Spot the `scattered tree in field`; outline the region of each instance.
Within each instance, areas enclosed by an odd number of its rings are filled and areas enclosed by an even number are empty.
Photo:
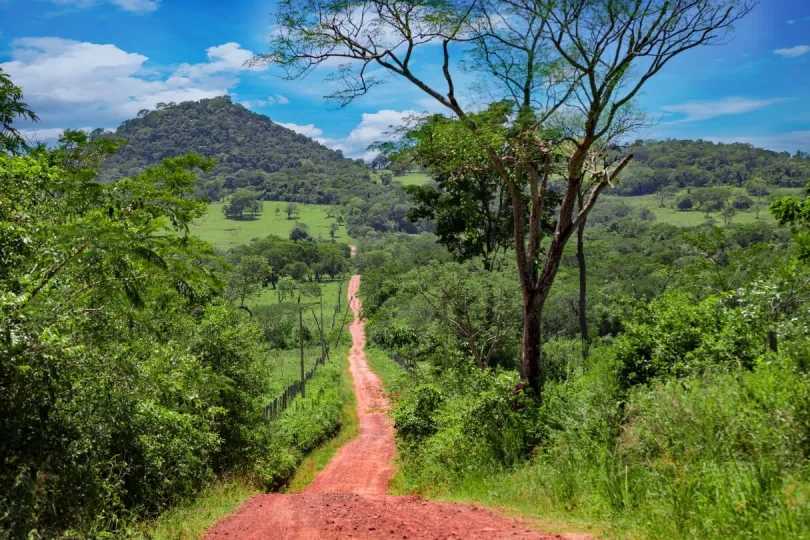
[[[294,202],[288,202],[285,207],[285,212],[287,216],[287,219],[292,219],[292,216],[297,214],[298,212],[298,205]]]
[[[240,188],[227,198],[222,210],[225,215],[230,218],[243,218],[245,212],[254,215],[260,213],[262,209],[262,204],[255,191],[245,188]]]
[[[302,296],[313,298],[320,298],[322,294],[321,286],[316,282],[307,282],[299,284],[299,291]]]
[[[288,264],[281,270],[282,274],[288,276],[297,281],[301,281],[305,279],[309,274],[309,269],[305,262],[300,261],[296,261]]]
[[[389,171],[382,171],[380,174],[380,180],[382,184],[386,186],[390,185],[393,180],[393,173]]]
[[[277,289],[279,297],[279,301],[282,302],[289,297],[290,299],[294,298],[297,287],[296,283],[293,277],[286,275],[278,279],[278,284]]]
[[[276,9],[278,27],[269,54],[255,58],[255,63],[274,62],[286,68],[289,78],[299,78],[323,62],[336,58],[356,63],[342,67],[340,80],[345,84],[329,97],[344,105],[379,84],[381,69],[413,84],[462,121],[476,142],[471,152],[486,155],[512,198],[515,253],[524,302],[520,374],[540,397],[544,374],[541,352],[541,315],[569,238],[592,209],[602,191],[609,186],[633,158],[616,150],[616,139],[644,122],[631,105],[643,86],[673,58],[695,47],[722,42],[733,23],[753,9],[754,0],[599,0],[586,0],[521,2],[486,0],[471,2],[396,2],[373,0],[358,4],[332,0],[283,0]],[[473,120],[456,97],[457,82],[447,66],[455,63],[457,53],[465,55],[466,67],[480,74],[488,95],[504,99],[490,106],[487,121]],[[431,78],[422,78],[412,69],[415,50],[440,45],[444,60],[440,86]],[[542,227],[553,168],[558,167],[564,180],[562,204],[552,231]],[[577,198],[585,191],[584,204],[576,215]],[[526,192],[530,200],[528,217],[523,206]],[[550,245],[542,246],[543,237],[551,235]]]
[[[691,196],[683,196],[677,201],[676,205],[679,211],[691,211],[693,208],[693,204]]]
[[[647,221],[655,221],[655,215],[653,211],[646,207],[639,208],[638,214],[640,219]]]
[[[666,201],[675,194],[677,190],[674,186],[668,185],[662,185],[656,193],[658,199],[660,204],[660,208],[666,208]]]
[[[289,238],[295,242],[298,242],[304,240],[310,240],[311,238],[308,225],[305,223],[300,222],[296,222],[295,226],[294,226],[289,235]]]
[[[737,213],[737,209],[733,205],[729,205],[724,208],[721,214],[724,220],[725,225],[730,225],[733,221],[733,219]]]
[[[280,214],[281,210],[282,209],[278,206],[276,206],[274,212],[276,215]]]
[[[330,238],[334,240],[339,229],[339,225],[334,222],[330,224],[329,231]]]
[[[230,276],[226,293],[229,297],[239,300],[239,308],[244,310],[252,315],[251,311],[245,304],[245,300],[255,295],[260,291],[263,284],[269,277],[271,273],[271,268],[267,265],[267,261],[262,257],[249,255],[243,258],[234,269]]]

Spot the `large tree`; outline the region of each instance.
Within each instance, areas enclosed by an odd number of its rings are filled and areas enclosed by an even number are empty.
[[[302,77],[322,63],[344,60],[336,79],[344,84],[329,97],[344,105],[382,82],[381,73],[388,73],[410,82],[463,122],[487,157],[512,198],[516,260],[523,296],[524,316],[520,375],[540,395],[544,374],[541,353],[541,312],[558,271],[565,245],[600,197],[633,156],[611,151],[613,141],[639,124],[641,117],[633,108],[633,101],[643,86],[673,58],[696,47],[723,42],[733,23],[752,10],[755,0],[303,0],[282,0],[276,9],[277,27],[269,53],[254,60],[279,64],[290,78]],[[480,87],[488,101],[506,101],[501,121],[479,124],[470,117],[470,108],[459,100],[457,70],[459,65],[481,77]],[[542,225],[555,156],[566,153],[559,217],[551,230]],[[421,66],[423,48],[440,54],[441,70],[432,71]],[[527,191],[530,198],[528,213],[520,203]]]

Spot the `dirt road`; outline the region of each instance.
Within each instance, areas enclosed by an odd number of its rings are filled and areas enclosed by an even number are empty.
[[[360,430],[359,437],[340,449],[329,464],[303,493],[286,495],[276,494],[255,496],[247,501],[239,510],[210,529],[206,539],[253,539],[294,540],[359,538],[390,539],[492,539],[510,538],[552,540],[567,537],[540,533],[530,529],[520,521],[496,515],[476,506],[424,501],[414,496],[404,497],[386,495],[388,481],[394,472],[392,461],[395,455],[394,433],[386,411],[389,406],[378,377],[369,369],[364,352],[365,341],[364,321],[360,319],[360,300],[356,297],[361,277],[356,275],[351,278],[348,292],[355,319],[350,327],[353,343],[349,359],[357,401]],[[585,537],[567,536],[571,539]]]

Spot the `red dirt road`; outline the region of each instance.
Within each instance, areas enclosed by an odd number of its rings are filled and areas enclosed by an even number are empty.
[[[360,300],[356,297],[361,277],[356,275],[351,278],[348,292],[355,319],[350,327],[353,343],[349,359],[357,401],[360,430],[359,437],[341,448],[327,466],[303,493],[259,495],[251,498],[237,511],[211,528],[206,535],[207,540],[242,539],[304,540],[358,538],[391,539],[493,539],[510,538],[548,540],[564,538],[583,539],[588,537],[545,534],[531,529],[518,520],[494,515],[487,510],[474,506],[421,500],[415,496],[403,497],[386,495],[388,481],[394,472],[392,461],[395,455],[394,433],[387,411],[389,406],[378,377],[369,368],[363,351],[365,344],[364,321],[360,319]]]

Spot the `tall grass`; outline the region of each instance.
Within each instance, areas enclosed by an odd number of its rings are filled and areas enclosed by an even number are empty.
[[[810,538],[810,466],[806,457],[810,446],[810,386],[805,375],[781,359],[762,360],[751,370],[706,373],[698,377],[657,381],[623,394],[617,390],[611,357],[597,354],[585,374],[569,381],[548,383],[543,404],[535,415],[527,415],[516,401],[495,402],[491,398],[504,383],[491,376],[489,386],[477,375],[460,387],[457,375],[444,374],[406,384],[399,381],[399,402],[393,414],[399,431],[401,466],[393,485],[399,493],[419,492],[430,497],[495,505],[524,515],[537,516],[565,528],[587,529],[622,538]],[[520,459],[515,459],[527,438],[535,441]],[[511,457],[489,449],[514,447]],[[477,428],[467,421],[474,416],[481,419]]]

